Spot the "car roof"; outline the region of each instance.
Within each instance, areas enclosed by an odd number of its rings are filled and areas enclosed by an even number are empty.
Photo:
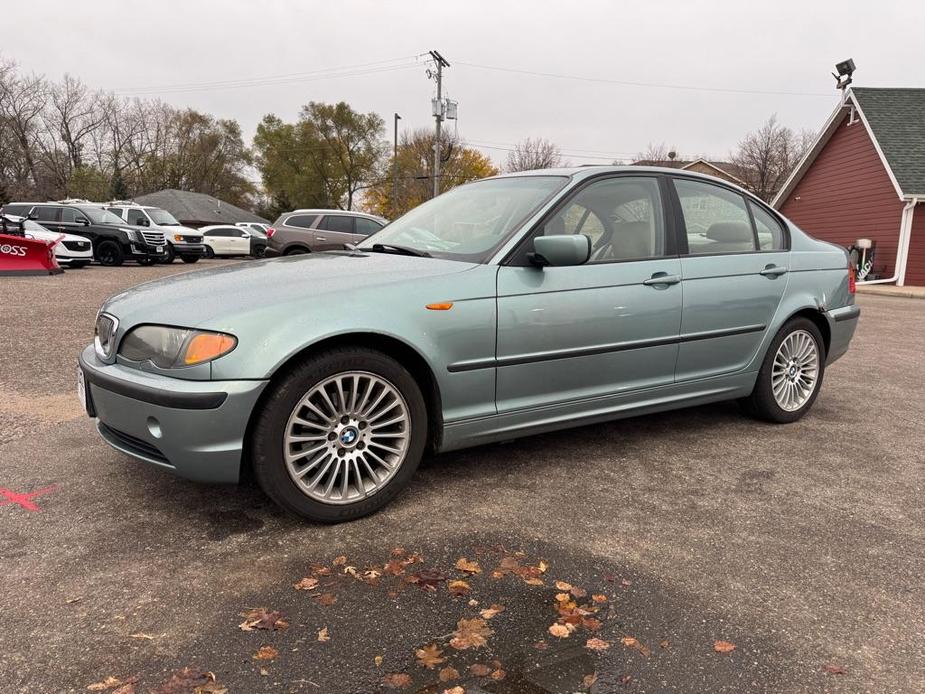
[[[312,209],[301,208],[282,213],[281,216],[286,216],[296,214],[315,214],[351,216],[362,217],[382,221],[382,218],[375,215],[357,211],[334,209]]]

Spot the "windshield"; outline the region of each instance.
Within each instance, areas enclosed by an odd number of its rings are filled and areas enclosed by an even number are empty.
[[[23,222],[23,227],[24,231],[33,231],[46,232],[49,230],[32,220],[26,219]]]
[[[118,216],[108,211],[98,207],[88,207],[78,207],[83,214],[89,218],[92,223],[97,224],[125,225],[125,221]]]
[[[415,208],[359,244],[359,248],[372,249],[379,244],[416,250],[437,257],[474,262],[485,262],[528,217],[549,197],[567,182],[568,178],[556,176],[522,176],[482,180],[457,187]]]
[[[171,214],[164,210],[156,208],[152,208],[147,210],[149,217],[153,220],[154,224],[161,226],[179,226],[180,222]]]

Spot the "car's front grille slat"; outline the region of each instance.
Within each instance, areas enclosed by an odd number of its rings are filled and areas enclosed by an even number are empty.
[[[147,244],[157,246],[165,244],[165,237],[163,233],[146,231],[141,233]]]
[[[113,428],[101,422],[100,421],[99,426],[101,435],[108,438],[117,445],[139,455],[165,464],[169,464],[168,460],[160,450],[151,444],[143,440]]]

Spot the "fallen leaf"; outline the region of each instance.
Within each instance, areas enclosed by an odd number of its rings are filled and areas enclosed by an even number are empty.
[[[444,690],[442,694],[465,694],[465,689],[460,686],[455,686]]]
[[[337,598],[335,594],[329,593],[323,593],[316,598],[318,603],[323,606],[328,606],[332,605],[337,602]]]
[[[625,579],[621,580],[621,585],[625,587],[629,587],[632,586],[632,581]]]
[[[593,594],[592,597],[593,602],[598,603],[598,604],[607,602],[608,598],[602,594]]]
[[[570,591],[570,592],[574,597],[579,599],[583,598],[587,596],[587,591],[582,588],[573,586]]]
[[[482,572],[478,562],[469,560],[465,558],[459,558],[455,564],[455,568],[461,571],[472,574],[478,574]]]
[[[103,691],[122,684],[121,680],[112,676],[108,676],[102,681],[90,684],[85,688],[89,691]]]
[[[330,568],[325,566],[319,565],[313,565],[310,572],[317,576],[321,576],[323,577],[330,576],[332,572]]]
[[[317,642],[326,642],[330,640],[329,632],[326,626],[317,631]]]
[[[436,591],[439,584],[447,579],[447,576],[438,570],[423,569],[406,577],[405,581],[415,585],[425,590],[432,591]]]
[[[239,624],[239,628],[245,631],[258,630],[280,630],[288,628],[288,624],[281,612],[275,611],[269,611],[264,608],[257,608],[242,614],[245,618],[245,621]]]
[[[473,598],[469,600],[467,604],[471,607],[475,607],[479,605],[479,601]]]
[[[383,568],[383,574],[391,576],[398,576],[404,573],[405,569],[405,565],[404,562],[397,560],[390,560]]]
[[[276,648],[270,645],[265,645],[260,647],[253,657],[254,659],[263,661],[270,660],[274,660],[279,654]]]
[[[557,593],[555,597],[556,601],[561,602],[567,602],[571,600],[570,594],[566,592],[560,592],[562,593]]]
[[[499,681],[503,680],[506,676],[506,672],[502,669],[499,668],[492,672],[490,676],[494,681]]]
[[[374,657],[374,662],[377,668],[381,666],[383,661],[383,657],[382,655],[378,655]]]
[[[736,648],[735,644],[727,641],[721,640],[717,640],[714,644],[713,648],[715,652],[720,653],[727,653],[732,652]]]
[[[335,566],[341,566],[345,565],[347,561],[347,557],[343,555],[340,555],[333,560],[332,564]]]
[[[402,689],[408,687],[412,682],[410,675],[403,673],[389,673],[383,677],[382,681],[385,686],[392,689]]]
[[[541,560],[538,564],[538,568],[541,573],[545,573],[546,572],[548,568],[548,564],[544,561]]]
[[[490,619],[504,611],[505,607],[497,604],[493,604],[488,608],[480,611],[480,616],[485,619]]]
[[[400,557],[405,556],[406,552],[405,548],[401,547],[396,547],[391,550],[390,554],[394,557]]]
[[[533,644],[533,648],[540,650],[546,650],[548,647],[548,643],[544,640],[539,640]]]
[[[128,681],[123,684],[112,691],[111,694],[136,694],[135,683],[137,682],[137,678],[135,678],[131,681]]]
[[[488,626],[486,620],[479,618],[468,619],[462,618],[457,622],[457,629],[453,632],[453,636],[450,641],[450,645],[457,650],[465,650],[469,648],[479,648],[486,645],[488,637],[495,633]]]
[[[446,661],[446,658],[442,657],[442,651],[435,643],[416,650],[416,655],[419,665],[431,669]]]
[[[483,677],[488,676],[491,672],[491,668],[484,664],[479,663],[475,663],[469,666],[470,673],[477,677]]]
[[[319,583],[318,579],[311,577],[306,577],[293,584],[293,587],[297,590],[313,590],[317,587]]]
[[[572,585],[568,583],[563,581],[557,580],[554,584],[556,588],[560,591],[568,592],[572,589]]]
[[[524,578],[524,582],[529,585],[541,586],[545,585],[542,579],[532,577],[530,578]]]
[[[584,617],[581,621],[582,626],[583,626],[590,631],[596,631],[602,626],[602,622],[596,618],[590,617]]]
[[[470,585],[466,581],[460,580],[453,580],[448,583],[448,591],[455,596],[461,596],[467,594],[470,590]]]
[[[629,636],[621,638],[621,643],[625,646],[632,648],[638,647],[639,643],[636,638]]]
[[[583,684],[585,688],[591,688],[597,680],[597,674],[596,672],[584,676],[583,680]]]
[[[442,682],[447,682],[454,679],[458,679],[460,675],[456,669],[452,667],[445,667],[439,671],[439,680]]]
[[[130,634],[130,638],[142,640],[154,640],[156,637],[152,635],[144,633],[140,633]]]
[[[670,644],[668,640],[664,639],[659,644],[662,649],[666,649],[668,648]]]
[[[185,694],[191,691],[197,692],[208,691],[201,688],[215,683],[215,675],[210,672],[203,672],[187,666],[171,674],[169,679],[156,689],[151,690],[151,694]],[[218,684],[218,690],[212,689],[213,694],[218,694],[224,687]]]
[[[552,635],[559,638],[565,638],[569,637],[574,629],[573,625],[569,625],[560,623],[555,623],[548,628],[548,632]]]
[[[839,665],[830,663],[825,665],[824,668],[825,672],[834,675],[843,675],[848,673],[844,668]]]
[[[262,667],[261,667],[259,671],[260,675],[265,677],[269,676],[269,672],[266,668]]]
[[[586,641],[586,647],[594,651],[602,651],[607,649],[611,646],[610,642],[597,638],[591,638]]]

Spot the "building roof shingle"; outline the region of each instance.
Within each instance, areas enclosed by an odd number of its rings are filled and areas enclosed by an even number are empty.
[[[248,211],[209,195],[202,193],[172,189],[165,189],[157,192],[135,197],[135,202],[141,205],[155,206],[167,210],[183,223],[214,224],[233,224],[239,222],[248,222],[269,223],[269,221]]]
[[[857,87],[852,92],[878,143],[903,193],[907,195],[925,194],[925,88],[881,88]]]

